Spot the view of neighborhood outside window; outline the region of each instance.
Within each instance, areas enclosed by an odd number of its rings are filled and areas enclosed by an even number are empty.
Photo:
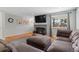
[[[67,29],[68,27],[68,23],[69,25],[68,20],[68,14],[58,14],[60,15],[55,15],[53,16],[52,14],[51,19],[51,23],[52,21],[51,26],[54,28],[60,28]]]

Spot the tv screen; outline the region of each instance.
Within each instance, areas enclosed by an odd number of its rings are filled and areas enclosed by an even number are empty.
[[[35,22],[38,23],[45,23],[46,21],[46,15],[42,15],[40,16],[35,16]]]

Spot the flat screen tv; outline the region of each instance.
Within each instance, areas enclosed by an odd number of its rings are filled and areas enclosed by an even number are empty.
[[[46,23],[46,15],[41,15],[39,16],[35,16],[35,23]]]

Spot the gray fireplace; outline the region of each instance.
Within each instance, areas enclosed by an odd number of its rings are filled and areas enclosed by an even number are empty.
[[[40,34],[46,35],[47,34],[47,30],[46,26],[42,25],[43,26],[39,25],[37,26],[35,26],[35,31]]]
[[[50,17],[49,16],[51,15],[38,15],[40,16],[35,16],[35,20],[34,27],[35,31],[40,34],[47,35],[49,36],[50,34]],[[41,22],[36,22],[36,20],[40,21]],[[41,20],[41,18],[42,18],[42,19]]]

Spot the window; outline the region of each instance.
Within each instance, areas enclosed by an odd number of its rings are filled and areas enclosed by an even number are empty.
[[[51,15],[51,22],[52,20],[51,26],[54,28],[56,28],[63,29],[61,28],[65,29],[69,28],[69,27],[68,23],[69,25],[68,21],[69,19],[68,18],[68,14],[60,14],[56,15]]]

